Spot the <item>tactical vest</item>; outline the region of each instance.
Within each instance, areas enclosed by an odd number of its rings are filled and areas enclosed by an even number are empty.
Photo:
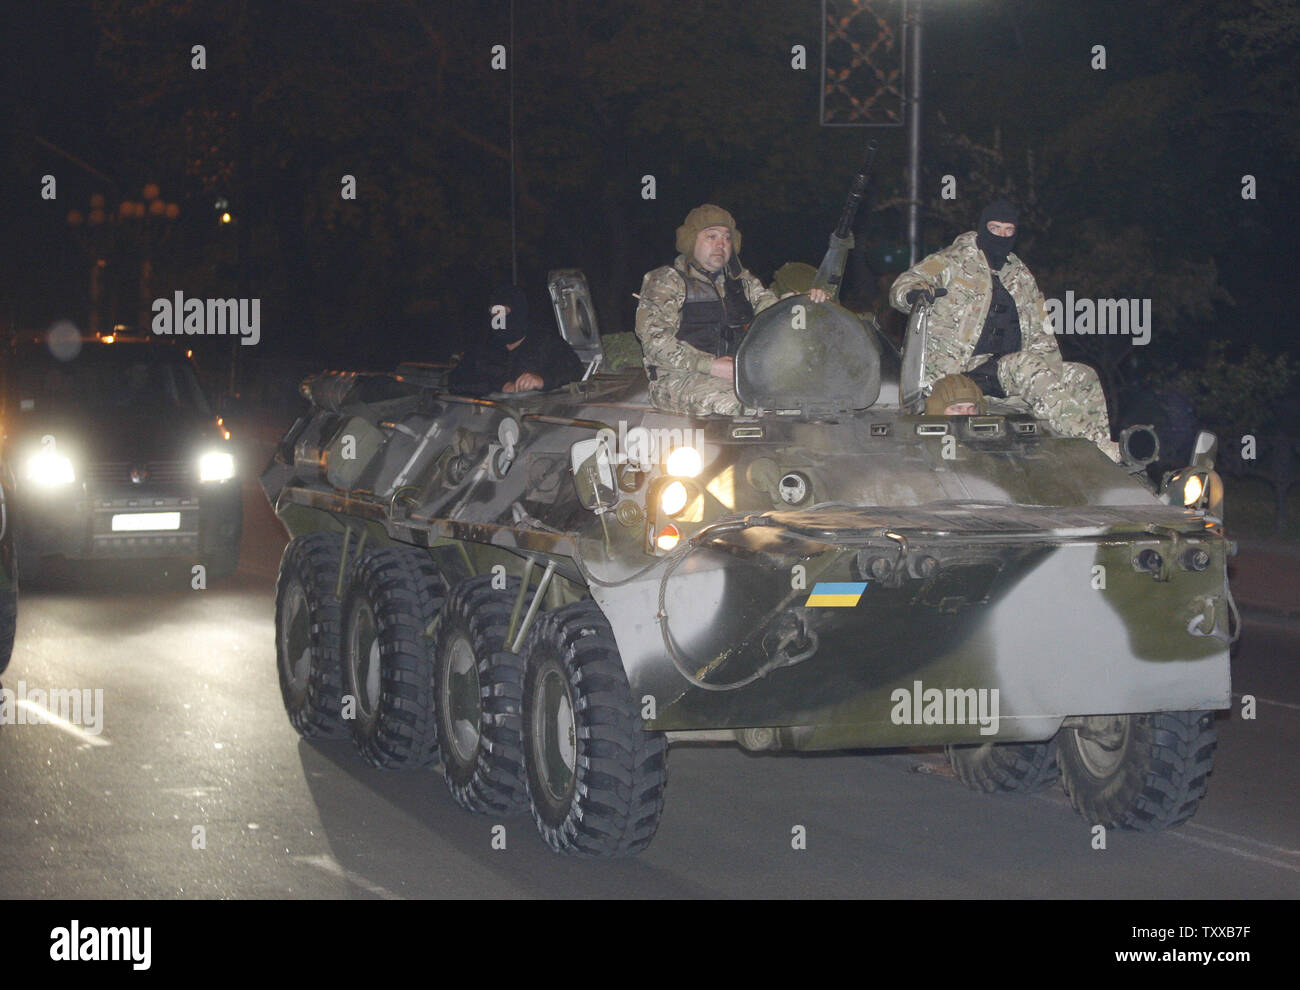
[[[721,297],[713,286],[693,277],[683,276],[686,286],[686,295],[680,313],[680,327],[676,337],[703,352],[718,357],[735,354],[741,337],[754,317],[754,310],[747,297],[741,279],[724,276],[725,296]]]
[[[996,274],[992,274],[992,296],[987,317],[973,354],[989,354],[997,358],[1021,349],[1021,332],[1016,304],[1009,291],[1005,288]]]

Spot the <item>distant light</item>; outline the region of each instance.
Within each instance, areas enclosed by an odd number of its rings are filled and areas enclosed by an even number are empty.
[[[102,337],[102,341],[107,344],[112,344],[115,340],[115,336],[112,334]]]
[[[222,212],[220,219],[221,224],[228,224],[232,222],[232,215],[228,212]]]

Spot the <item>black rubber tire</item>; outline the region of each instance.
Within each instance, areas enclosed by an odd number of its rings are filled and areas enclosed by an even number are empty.
[[[608,621],[595,603],[586,600],[538,616],[523,648],[526,665],[523,712],[526,777],[533,817],[544,840],[555,851],[595,857],[628,856],[642,851],[653,838],[663,811],[668,747],[663,733],[644,730]],[[549,687],[564,692],[572,717],[568,744],[573,749],[571,774],[564,792],[556,797],[543,781],[555,779],[538,765],[545,762],[545,699],[539,695]]]
[[[340,651],[340,604],[335,594],[341,548],[341,534],[316,531],[293,539],[282,554],[276,588],[276,640],[277,662],[282,699],[291,724],[305,738],[342,738],[348,731],[340,716],[341,680]],[[296,663],[289,658],[295,651],[298,655]]]
[[[950,764],[957,777],[970,788],[987,793],[1010,793],[1031,794],[1048,788],[1060,778],[1055,740],[1035,743],[986,743],[978,745],[945,747]]]
[[[433,653],[426,632],[443,607],[446,586],[428,553],[414,548],[388,547],[366,551],[358,562],[344,596],[341,635],[342,680],[345,705],[351,700],[353,738],[363,758],[375,767],[420,769],[438,764],[439,756],[433,698]],[[360,664],[378,664],[375,675],[360,686]],[[373,632],[373,650],[363,646]]]
[[[0,673],[4,672],[10,661],[13,650],[16,632],[18,605],[18,590],[14,589],[0,591]]]
[[[521,657],[505,649],[505,637],[519,586],[519,579],[509,578],[504,589],[494,589],[492,575],[483,575],[456,585],[443,610],[434,643],[434,685],[438,735],[446,782],[456,802],[472,812],[503,817],[526,813],[529,809],[521,737],[524,664]],[[457,643],[468,645],[478,682],[477,738],[472,744],[467,740],[458,745],[452,718],[448,662]]]
[[[1160,712],[1120,716],[1126,724],[1115,765],[1103,774],[1088,766],[1079,748],[1079,737],[1074,729],[1064,729],[1057,738],[1063,787],[1074,808],[1090,823],[1126,830],[1153,831],[1180,825],[1193,815],[1206,791],[1218,739],[1213,712]]]

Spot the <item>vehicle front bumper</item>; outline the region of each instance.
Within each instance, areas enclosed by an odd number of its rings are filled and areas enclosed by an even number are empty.
[[[239,541],[243,505],[238,478],[225,481],[190,486],[184,489],[70,491],[46,493],[24,492],[17,500],[16,529],[22,555],[57,556],[75,560],[190,557],[206,556]],[[180,524],[177,528],[114,530],[114,519],[151,513],[178,513]]]

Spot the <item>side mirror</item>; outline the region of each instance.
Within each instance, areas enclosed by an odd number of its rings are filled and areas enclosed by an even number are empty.
[[[602,436],[576,442],[571,448],[571,463],[579,501],[584,508],[599,514],[614,506],[618,500],[613,467],[613,459],[606,440]]]
[[[1213,468],[1216,459],[1218,442],[1215,434],[1208,431],[1200,431],[1197,435],[1191,460],[1192,466],[1202,468]]]

